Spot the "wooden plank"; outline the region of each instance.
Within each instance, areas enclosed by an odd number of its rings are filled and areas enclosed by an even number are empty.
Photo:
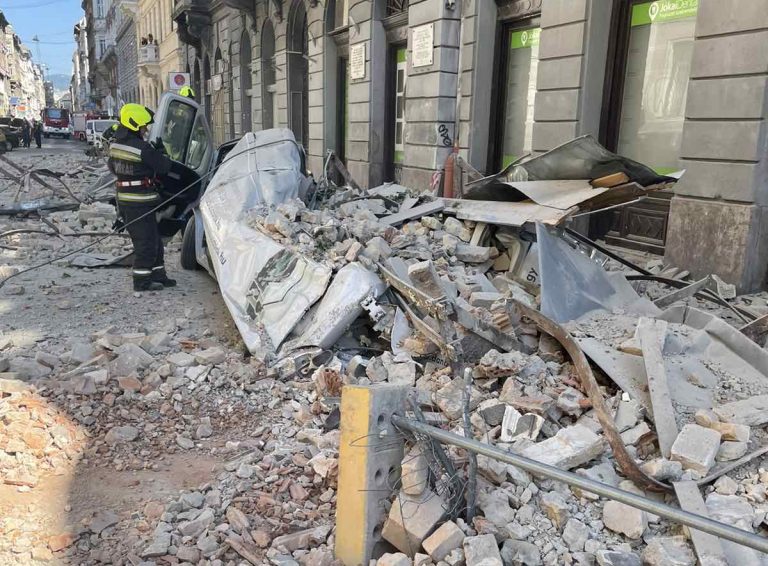
[[[719,538],[715,536],[690,528],[690,537],[700,564],[704,566],[729,566]],[[673,484],[681,509],[685,511],[709,518],[707,507],[695,481],[679,481]]]
[[[679,433],[675,417],[675,411],[671,401],[662,352],[667,329],[667,322],[641,317],[638,323],[637,332],[643,354],[649,392],[653,409],[653,416],[660,447],[661,454],[666,458],[670,457],[671,447]]]

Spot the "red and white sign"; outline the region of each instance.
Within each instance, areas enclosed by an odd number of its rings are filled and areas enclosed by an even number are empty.
[[[190,73],[171,72],[169,75],[169,90],[179,91],[182,87],[190,85]]]

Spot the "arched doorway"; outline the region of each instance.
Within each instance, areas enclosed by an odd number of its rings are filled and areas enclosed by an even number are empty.
[[[262,31],[261,50],[262,104],[262,129],[270,129],[275,126],[276,108],[276,77],[274,55],[275,57],[275,37],[273,25],[268,18],[264,23]]]
[[[241,103],[241,133],[245,133],[253,130],[252,119],[252,53],[250,36],[247,31],[244,31],[241,37],[240,46],[240,87],[241,91],[240,95]]]
[[[289,126],[298,142],[308,149],[308,132],[309,128],[308,111],[308,25],[306,11],[303,0],[294,0],[288,20],[287,40],[288,56],[288,116]]]

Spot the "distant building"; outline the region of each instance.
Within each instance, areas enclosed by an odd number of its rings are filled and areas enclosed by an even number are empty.
[[[135,19],[137,15],[138,7],[138,0],[122,0],[113,2],[108,17],[108,27],[115,30],[115,35],[117,66],[117,88],[116,95],[118,107],[128,102],[139,102],[138,53]]]
[[[72,57],[73,67],[73,72],[70,87],[72,94],[72,99],[73,109],[78,111],[88,109],[96,104],[90,99],[89,46],[89,40],[87,28],[87,21],[84,16],[74,27],[74,38],[77,45]]]
[[[53,82],[49,81],[44,82],[45,103],[45,107],[51,107],[55,106],[55,102],[54,87]]]

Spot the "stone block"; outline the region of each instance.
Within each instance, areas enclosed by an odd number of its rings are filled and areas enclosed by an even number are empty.
[[[435,562],[441,561],[452,551],[461,546],[465,536],[462,530],[452,521],[447,521],[425,540],[422,545],[424,549]]]
[[[685,112],[687,118],[702,119],[714,118],[747,119],[758,119],[763,117],[766,88],[768,88],[768,77],[750,77],[726,78],[700,80],[693,80],[689,82],[688,95]]]
[[[587,0],[549,0],[542,5],[541,24],[541,28],[546,28],[585,20],[587,16]]]
[[[572,552],[582,552],[589,537],[589,527],[577,519],[571,518],[567,522],[563,531],[562,538]]]
[[[505,541],[500,552],[505,565],[516,565],[537,566],[541,564],[541,555],[537,546],[533,543],[520,540],[509,539]]]
[[[494,248],[479,246],[464,244],[459,244],[456,249],[455,255],[458,260],[467,263],[474,263],[472,264],[484,263],[490,259]]]
[[[703,39],[695,41],[691,69],[691,79],[702,78],[732,76],[750,74],[763,74],[768,72],[768,30],[760,32],[721,36]]]
[[[458,74],[454,72],[437,71],[435,72],[415,75],[408,78],[408,96],[411,98],[423,98],[455,96],[457,87]]]
[[[682,429],[671,448],[671,460],[682,462],[683,468],[695,471],[705,476],[713,465],[720,446],[721,437],[719,432],[693,424],[688,424]]]
[[[463,548],[465,557],[466,566],[504,566],[495,537],[490,534],[464,538]]]
[[[586,463],[602,454],[604,450],[603,439],[583,425],[574,425],[560,430],[555,436],[526,448],[522,451],[522,455],[531,459],[563,469],[570,469]]]
[[[715,273],[727,282],[735,284],[739,293],[749,292],[760,288],[764,282],[768,260],[768,248],[763,227],[768,225],[768,209],[761,206],[699,200],[680,197],[673,197],[671,205],[665,254],[666,263],[690,270],[694,280]],[[743,250],[734,254],[733,250]]]
[[[716,129],[709,121],[690,121],[685,122],[681,148],[681,156],[685,158],[750,161],[758,161],[762,156],[762,147],[760,143],[763,130],[763,122],[749,121],[718,122]]]
[[[748,443],[746,442],[724,441],[720,446],[716,457],[716,461],[721,462],[726,462],[736,460],[745,455],[748,449]]]
[[[601,549],[596,552],[595,556],[598,566],[642,566],[641,558],[632,553],[612,550],[607,550]]]
[[[498,527],[503,528],[508,524],[515,520],[515,510],[510,507],[508,493],[501,489],[497,489],[491,492],[482,491],[478,494],[477,501],[478,507],[483,513],[486,519]]]
[[[745,498],[734,495],[722,495],[718,493],[710,493],[705,500],[708,514],[711,519],[724,523],[749,532],[753,532],[752,520],[754,516],[754,511],[749,503]]]
[[[616,501],[607,501],[604,506],[602,519],[605,526],[612,531],[626,535],[629,539],[640,539],[647,527],[647,517],[646,512]]]
[[[585,22],[578,22],[553,28],[543,29],[540,36],[539,55],[540,60],[572,56],[577,55],[582,55],[584,51],[584,37],[586,26]]]
[[[762,426],[768,422],[768,395],[758,395],[750,398],[721,405],[714,409],[715,414],[719,416],[723,421],[751,426]]]
[[[696,159],[681,159],[681,167],[686,169],[685,175],[675,186],[675,195],[700,197],[750,203],[768,203],[768,194],[757,180],[758,166],[753,163],[749,163],[714,161],[704,161]]]
[[[576,137],[578,122],[535,122],[533,128],[533,150],[543,152],[554,148]]]
[[[768,0],[752,0],[745,2],[738,0],[699,0],[696,28],[696,37],[702,37],[732,33],[768,28]]]
[[[455,114],[455,91],[452,99],[447,93],[445,96],[427,99],[415,100],[406,102],[405,113],[406,124],[418,122],[429,122],[433,123],[442,120],[450,120]]]
[[[403,459],[401,467],[402,489],[406,494],[414,496],[419,496],[425,491],[428,486],[429,469],[428,463],[419,446],[414,446]]]
[[[555,490],[542,495],[540,499],[539,504],[544,513],[553,523],[557,529],[561,529],[570,517],[568,505],[564,496]]]
[[[539,91],[558,89],[575,89],[581,87],[583,58],[582,56],[543,60],[539,62],[537,82],[537,87]]]
[[[376,566],[412,566],[413,562],[408,556],[402,553],[386,553],[379,558],[376,562]]]
[[[422,543],[444,517],[446,504],[441,497],[427,490],[419,496],[411,496],[402,492],[395,498],[388,517],[384,524],[382,537],[403,553],[412,556],[420,549]]]
[[[674,536],[672,537],[654,537],[647,541],[647,545],[642,554],[642,563],[647,566],[695,566],[697,562],[693,552],[690,547],[685,538],[681,536]]]
[[[536,94],[534,110],[534,118],[536,122],[578,120],[579,114],[580,89],[559,90],[539,91]]]
[[[719,432],[723,441],[749,442],[751,429],[749,426],[741,424],[730,423],[715,421],[708,427]]]

